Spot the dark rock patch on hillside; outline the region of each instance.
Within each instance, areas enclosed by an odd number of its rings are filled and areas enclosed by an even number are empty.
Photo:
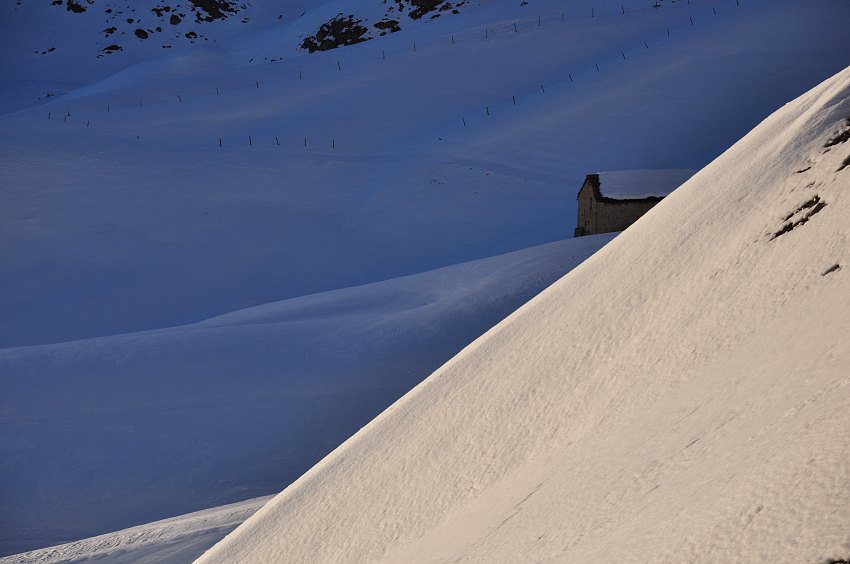
[[[230,15],[238,13],[238,9],[235,2],[224,0],[189,0],[193,6],[192,10],[196,12],[196,20],[199,22],[203,21],[210,22],[217,19],[225,19]]]
[[[67,0],[66,5],[66,9],[71,12],[76,13],[83,13],[88,9],[77,0]],[[94,3],[94,0],[86,0],[86,3],[90,4],[90,5]],[[53,3],[55,5],[61,5],[61,0],[57,3],[55,0]]]
[[[163,32],[167,25],[178,26],[185,23],[189,13],[194,13],[195,20],[201,24],[224,20],[249,8],[251,4],[251,0],[189,0],[185,2],[171,2],[167,0],[159,0],[149,9],[155,21],[139,15],[129,0],[125,0],[123,8],[116,7],[112,1],[103,3],[112,6],[104,6],[102,11],[108,27],[103,29],[104,38],[108,39],[114,36],[133,35],[140,40],[148,40]],[[72,13],[94,15],[92,8],[97,0],[49,0],[52,6],[63,8]],[[98,41],[98,57],[124,50],[119,44],[105,45],[106,41]],[[199,39],[208,40],[207,36],[194,32],[182,33],[169,37],[168,40],[180,39],[194,42]],[[162,42],[162,48],[172,48],[170,43]],[[247,18],[242,19],[247,22]]]
[[[371,38],[364,37],[369,30],[361,24],[361,20],[355,20],[352,15],[345,16],[341,13],[321,26],[315,35],[306,37],[300,46],[312,53],[318,51],[325,51],[342,46],[351,45],[365,41]]]
[[[410,9],[407,15],[412,19],[416,20],[421,18],[427,14],[436,11],[440,12],[449,11],[454,14],[460,13],[456,8],[465,4],[466,0],[461,1],[455,5],[446,0],[395,0],[400,12],[404,11],[405,6],[409,4]],[[439,13],[431,15],[431,19],[439,17]]]
[[[324,51],[369,40],[375,37],[375,32],[370,30],[362,24],[364,20],[355,18],[355,14],[344,15],[340,14],[320,26],[319,30],[314,34],[303,39],[300,47],[312,53],[318,51]],[[410,19],[417,20],[430,13],[430,19],[435,19],[444,13],[459,14],[458,8],[466,4],[468,0],[464,0],[454,3],[447,0],[384,0],[387,8],[382,18],[370,26],[381,36],[401,31],[403,16],[406,12]]]
[[[781,229],[772,234],[771,241],[805,224],[815,215],[822,211],[828,204],[822,200],[819,195],[815,195],[783,218],[784,224]]]
[[[381,35],[385,35],[387,32],[392,33],[400,31],[401,29],[397,20],[388,19],[384,19],[374,24],[373,27],[381,31]]]
[[[833,138],[827,141],[824,147],[827,149],[846,142],[850,139],[850,116],[846,120],[845,128],[841,131],[837,132]]]
[[[169,6],[159,6],[151,9],[151,10],[158,18],[162,18],[165,12],[166,13],[167,13],[171,11],[171,7]]]
[[[413,7],[409,13],[409,17],[413,19],[418,19],[428,13],[437,9],[440,5],[444,3],[444,0],[410,0],[412,7]]]

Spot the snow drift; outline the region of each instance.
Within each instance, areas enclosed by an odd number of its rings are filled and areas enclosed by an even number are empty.
[[[605,248],[459,354],[283,492],[200,559],[204,562],[531,561],[717,561],[808,562],[848,556],[846,524],[850,521],[850,419],[850,281],[849,277],[850,149],[850,69],[846,69],[770,117]]]
[[[475,338],[614,238],[612,234],[554,243],[383,282],[304,296],[240,310],[191,325],[49,345],[0,349],[3,400],[0,419],[0,548],[20,552],[206,508],[280,491]],[[72,547],[73,554],[87,547],[131,548],[120,531],[116,541],[97,539]],[[69,551],[60,547],[37,554],[44,558]]]

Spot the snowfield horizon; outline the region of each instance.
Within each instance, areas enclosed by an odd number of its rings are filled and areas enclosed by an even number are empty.
[[[282,4],[263,1],[41,0],[0,6],[4,74],[0,102],[0,562],[153,562],[360,561],[584,562],[598,559],[818,562],[849,557],[847,448],[848,280],[848,78],[850,4],[840,0],[459,0],[299,0]],[[578,188],[596,172],[610,194],[660,195],[652,182],[691,179],[624,232],[575,238]]]

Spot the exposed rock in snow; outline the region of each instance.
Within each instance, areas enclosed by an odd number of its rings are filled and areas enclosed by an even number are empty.
[[[325,51],[342,46],[351,45],[365,41],[371,38],[364,36],[369,30],[361,24],[361,20],[355,20],[352,15],[346,16],[339,14],[321,26],[315,35],[306,37],[303,41],[301,46],[310,52]]]

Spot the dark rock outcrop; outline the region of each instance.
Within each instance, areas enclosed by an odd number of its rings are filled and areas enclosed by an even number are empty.
[[[401,30],[398,20],[385,19],[373,24],[373,27],[380,30],[384,34],[388,32],[393,33]]]
[[[235,3],[227,0],[190,0],[196,15],[196,20],[199,22],[203,21],[210,22],[217,19],[225,19],[230,15],[236,14],[238,10]]]
[[[306,37],[300,46],[312,53],[318,51],[326,51],[337,47],[351,45],[371,39],[365,36],[369,29],[361,25],[361,20],[355,20],[352,15],[345,16],[341,13],[321,26],[315,35]]]

